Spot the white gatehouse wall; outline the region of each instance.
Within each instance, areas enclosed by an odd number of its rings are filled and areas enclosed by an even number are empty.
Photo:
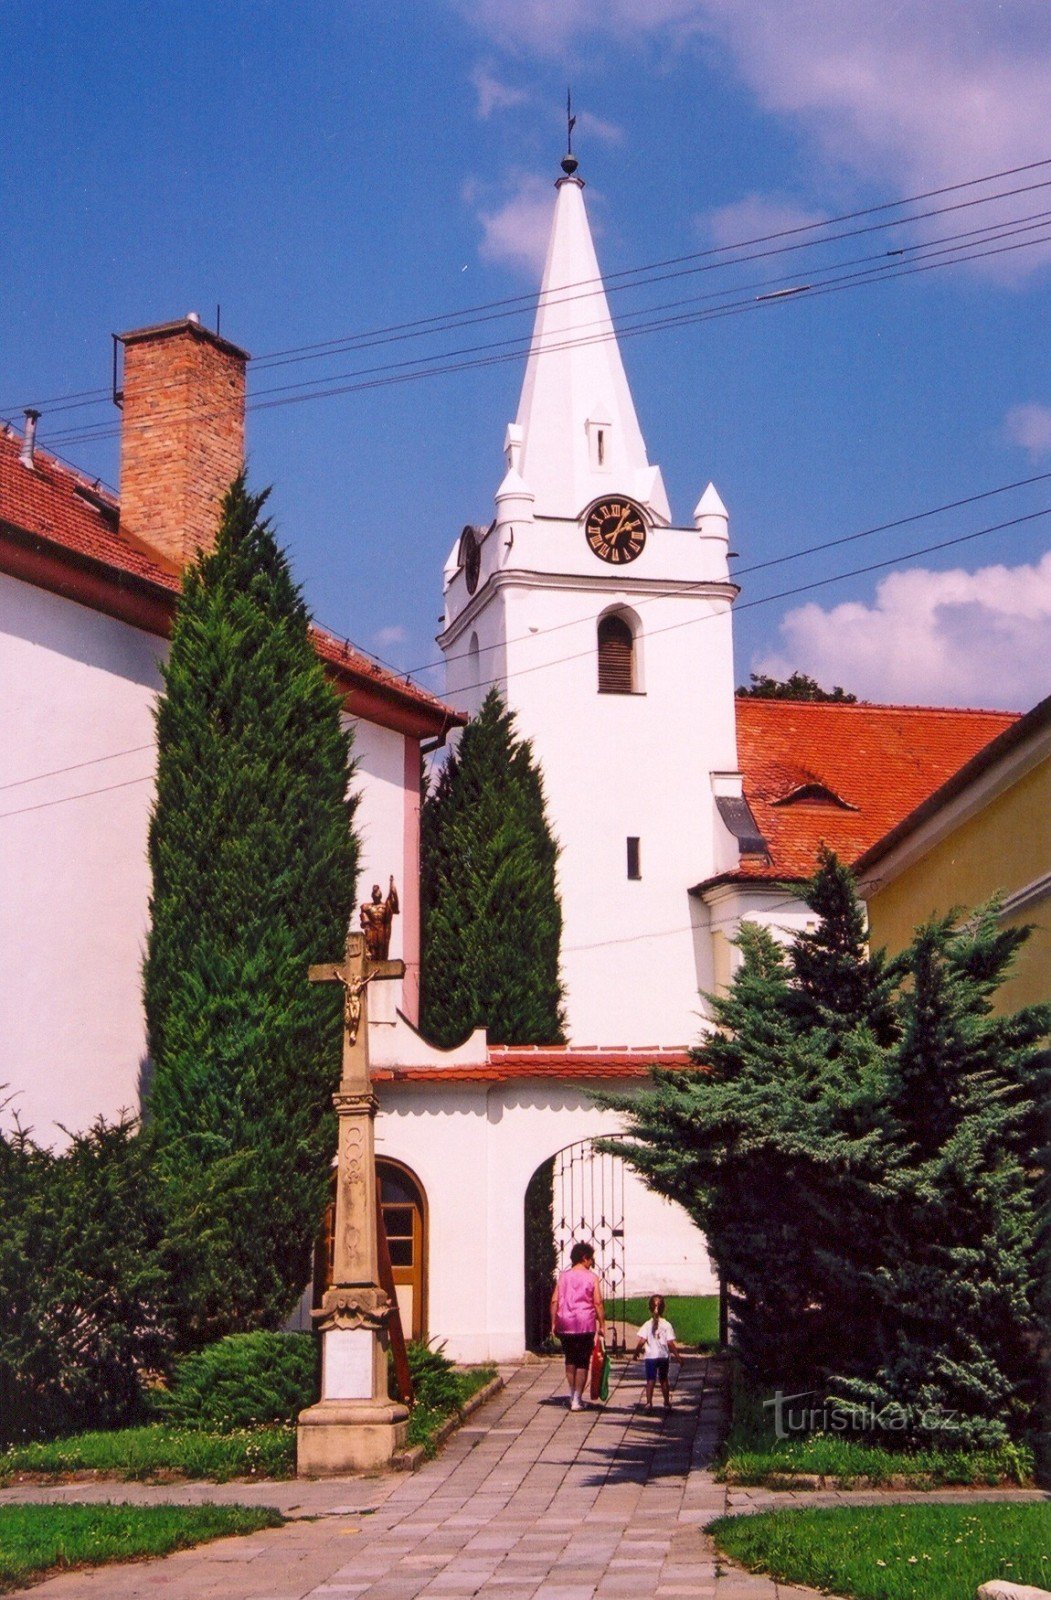
[[[379,1090],[381,1105],[376,1124],[376,1155],[401,1162],[413,1171],[427,1197],[428,1332],[458,1362],[519,1359],[525,1347],[525,1270],[524,1215],[526,1188],[538,1167],[572,1142],[623,1132],[619,1116],[596,1107],[585,1090],[572,1084],[515,1080],[510,1082],[462,1082],[445,1085],[383,1083]],[[626,1293],[714,1294],[719,1286],[703,1238],[682,1209],[649,1191],[628,1169],[624,1177]]]

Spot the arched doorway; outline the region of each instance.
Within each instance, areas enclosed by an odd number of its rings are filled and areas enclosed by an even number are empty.
[[[377,1158],[376,1165],[380,1186],[381,1207],[391,1261],[394,1283],[406,1338],[425,1340],[427,1324],[427,1211],[424,1191],[414,1173],[401,1163],[387,1158]],[[332,1284],[333,1272],[336,1174],[333,1170],[330,1195],[315,1248],[314,1305],[319,1307],[324,1291]]]
[[[616,1348],[624,1322],[625,1268],[624,1182],[625,1164],[620,1156],[597,1148],[589,1138],[567,1146],[536,1168],[527,1188],[525,1202],[525,1321],[527,1349],[541,1350],[552,1336],[549,1308],[554,1276],[569,1265],[572,1245],[582,1239],[592,1246],[605,1300],[611,1348]]]
[[[378,1158],[376,1164],[380,1182],[381,1204],[395,1287],[406,1337],[421,1340],[426,1337],[427,1315],[427,1222],[425,1196],[416,1176],[404,1164],[385,1158]]]

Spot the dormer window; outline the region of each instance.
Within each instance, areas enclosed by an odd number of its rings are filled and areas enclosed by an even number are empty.
[[[826,785],[816,780],[801,784],[784,795],[770,802],[774,807],[783,807],[801,804],[807,804],[851,811],[857,811],[858,807],[845,800]]]
[[[602,427],[597,430],[596,442],[597,454],[597,466],[602,467],[605,462],[605,431]]]

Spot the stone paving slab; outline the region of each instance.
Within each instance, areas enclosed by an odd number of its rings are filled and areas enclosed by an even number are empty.
[[[571,1415],[565,1406],[560,1366],[536,1362],[506,1373],[507,1386],[452,1437],[440,1457],[411,1476],[396,1474],[315,1482],[149,1485],[94,1483],[2,1490],[0,1502],[244,1503],[274,1505],[289,1519],[282,1528],[207,1545],[166,1558],[66,1574],[22,1592],[43,1600],[407,1600],[463,1600],[476,1594],[498,1600],[730,1600],[815,1600],[814,1593],[741,1571],[717,1556],[703,1529],[716,1515],[794,1505],[901,1502],[908,1494],[836,1491],[796,1493],[727,1489],[710,1475],[724,1402],[722,1364],[715,1358],[696,1358],[680,1368],[675,1408],[667,1417],[638,1410],[641,1381],[638,1366],[616,1363],[609,1405]],[[1040,1492],[987,1491],[981,1499],[1041,1498]],[[945,1491],[911,1498],[975,1500],[974,1491]]]

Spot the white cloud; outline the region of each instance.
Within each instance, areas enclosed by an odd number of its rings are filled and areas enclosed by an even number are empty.
[[[404,642],[407,637],[406,630],[401,625],[391,625],[378,630],[374,635],[374,642],[379,645],[388,646]]]
[[[706,232],[715,245],[733,245],[744,241],[763,238],[823,220],[820,213],[806,210],[791,200],[783,197],[753,193],[736,202],[711,211],[702,221]]]
[[[479,214],[483,232],[479,255],[488,262],[508,264],[525,269],[534,277],[539,276],[544,262],[554,200],[554,188],[550,181],[531,175],[523,175],[516,180],[513,192],[504,203],[491,210],[482,209]]]
[[[1046,154],[1042,135],[1051,94],[1051,37],[1047,0],[933,0],[907,5],[851,0],[578,0],[572,7],[559,0],[451,0],[466,17],[506,49],[559,55],[587,34],[601,34],[631,48],[645,35],[680,47],[694,39],[720,44],[762,108],[781,115],[805,133],[837,170],[848,169],[904,192],[917,192],[1033,161]],[[1048,256],[1046,246],[990,258],[987,269],[1000,275],[1020,274]],[[1027,209],[1028,196],[1005,202],[1004,216]],[[994,215],[993,206],[981,208],[975,219]]]
[[[585,110],[581,110],[576,116],[577,132],[607,145],[618,145],[624,142],[624,130],[618,125]]]
[[[889,575],[879,583],[873,605],[847,601],[828,610],[813,602],[789,611],[780,622],[780,648],[753,660],[753,670],[782,678],[799,669],[825,684],[839,683],[862,698],[875,701],[1026,709],[1048,693],[1048,663],[1051,658],[1051,556],[1051,552],[1032,565],[935,572],[917,568]]]
[[[1051,407],[1038,403],[1016,405],[1007,413],[1004,423],[1004,430],[1009,441],[1024,448],[1034,461],[1051,454]]]
[[[501,80],[491,66],[480,63],[471,71],[470,80],[478,96],[477,114],[481,120],[488,120],[494,112],[507,110],[526,103],[530,97],[526,91],[512,87]]]

